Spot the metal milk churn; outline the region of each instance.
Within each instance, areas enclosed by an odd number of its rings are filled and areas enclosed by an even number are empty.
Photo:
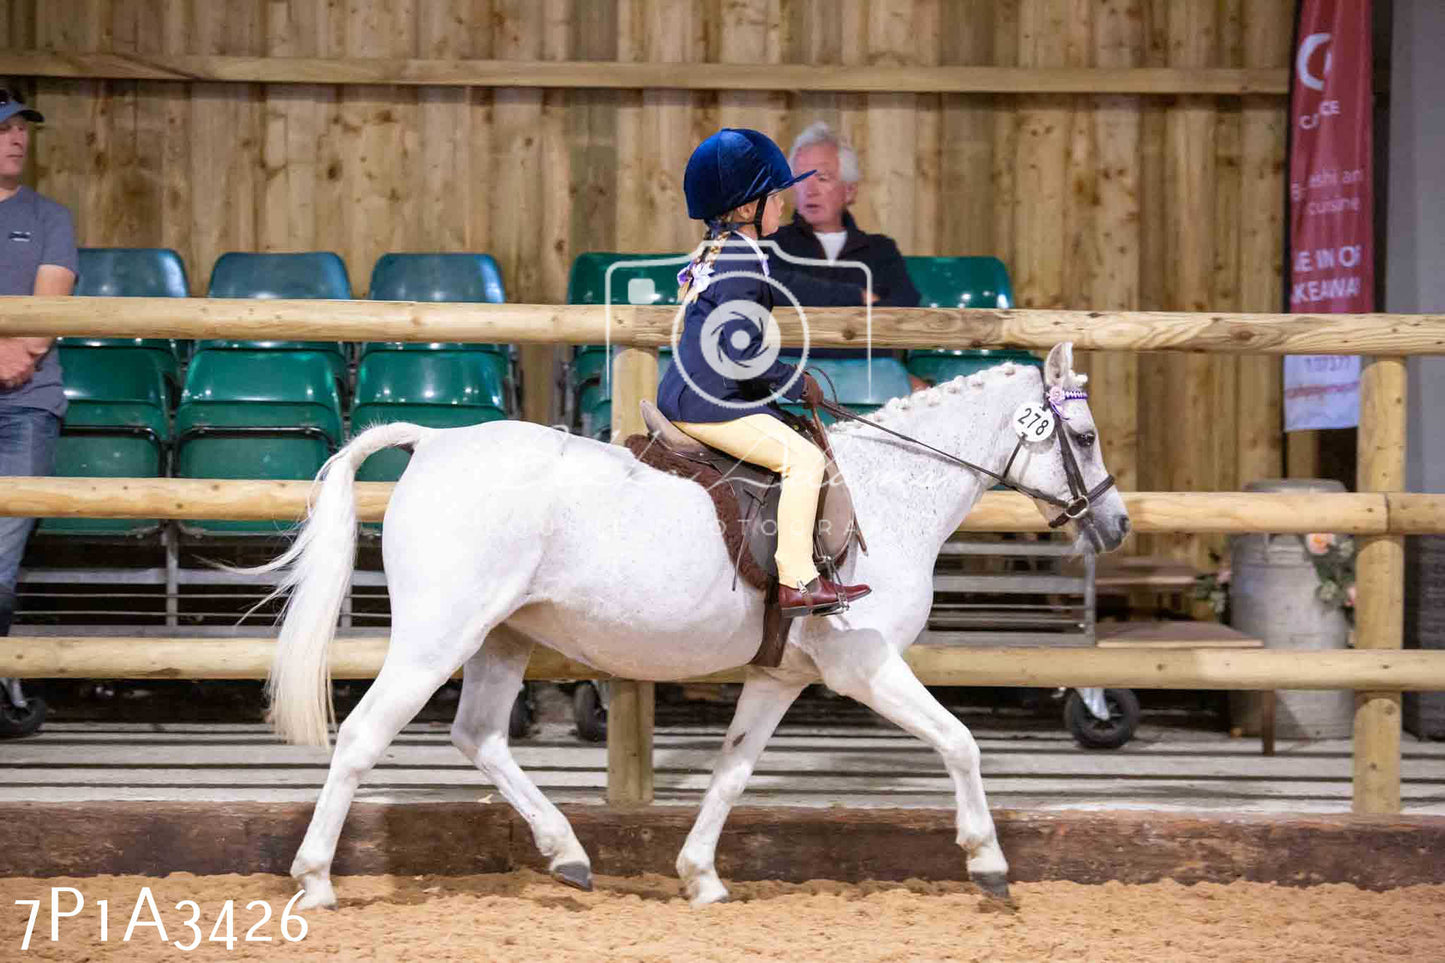
[[[1294,534],[1249,534],[1232,538],[1231,624],[1236,630],[1262,640],[1266,648],[1298,650],[1344,649],[1348,645],[1349,623],[1343,608],[1320,600],[1317,594],[1320,582],[1302,536]],[[1277,694],[1276,734],[1281,738],[1309,739],[1349,738],[1353,727],[1354,693],[1349,691],[1284,690]],[[1246,485],[1245,491],[1295,494],[1344,492],[1344,487],[1333,480],[1260,480]],[[1231,692],[1232,724],[1257,733],[1259,726],[1259,696],[1253,693]]]

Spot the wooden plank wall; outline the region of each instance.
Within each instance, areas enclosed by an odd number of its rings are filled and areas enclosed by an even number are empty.
[[[499,258],[511,300],[561,301],[571,258],[584,250],[666,251],[689,248],[697,236],[681,198],[681,171],[691,146],[720,124],[756,126],[784,143],[812,120],[827,119],[853,140],[865,175],[854,214],[865,228],[891,234],[909,254],[998,254],[1009,264],[1021,305],[1088,309],[1276,310],[1279,302],[1284,126],[1283,97],[618,91],[84,81],[16,78],[50,120],[37,137],[34,186],[72,207],[85,245],[168,245],[183,253],[197,294],[223,251],[333,249],[344,256],[359,294],[378,255],[390,250],[483,250]],[[0,45],[11,49],[204,54],[907,65],[1277,67],[1287,64],[1292,2],[1282,0],[354,0],[10,0],[0,18]],[[1086,358],[1108,463],[1126,489],[1227,490],[1282,470],[1278,363],[1264,359],[1104,354]],[[1172,538],[1157,545],[1197,559],[1219,541]]]

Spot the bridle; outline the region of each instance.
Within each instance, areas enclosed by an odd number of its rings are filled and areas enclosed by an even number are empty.
[[[1042,401],[1053,412],[1056,425],[1055,432],[1071,497],[1066,500],[1009,479],[1008,475],[1027,438],[1022,432],[1002,472],[998,473],[936,448],[924,442],[864,418],[825,398],[818,407],[838,418],[857,422],[887,433],[937,454],[963,467],[990,477],[1005,487],[1060,509],[1060,514],[1049,522],[1049,528],[1056,529],[1089,516],[1094,503],[1115,486],[1114,476],[1109,474],[1091,490],[1086,487],[1073,446],[1068,436],[1072,431],[1058,407],[1067,401],[1087,399],[1087,391],[1066,390],[1057,386],[1045,391]]]

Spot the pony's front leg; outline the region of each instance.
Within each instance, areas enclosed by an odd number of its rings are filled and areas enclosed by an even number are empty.
[[[716,765],[696,821],[677,860],[676,866],[687,896],[695,908],[723,900],[729,895],[715,871],[715,852],[722,828],[732,807],[743,791],[758,759],[781,719],[803,688],[800,684],[782,682],[762,674],[753,674],[747,679],[739,696],[735,714],[725,738],[722,754]]]
[[[970,879],[991,896],[1008,901],[1007,864],[997,840],[994,823],[989,812],[981,780],[979,748],[966,726],[938,703],[897,652],[889,651],[875,662],[868,660],[862,646],[850,650],[846,641],[833,651],[834,658],[818,659],[826,683],[837,692],[856,699],[932,746],[941,756],[955,786],[957,842],[965,851]]]

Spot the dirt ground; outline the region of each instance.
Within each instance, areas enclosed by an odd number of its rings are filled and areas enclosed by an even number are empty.
[[[339,910],[304,914],[309,932],[299,943],[282,940],[281,913],[295,889],[288,878],[270,876],[101,877],[60,879],[0,878],[0,958],[12,960],[312,959],[461,961],[740,960],[828,961],[921,960],[1258,961],[1339,961],[1438,958],[1445,936],[1445,885],[1415,886],[1377,894],[1345,885],[1290,888],[1255,883],[1086,886],[1062,882],[1015,884],[1016,912],[999,912],[965,883],[734,883],[733,901],[694,912],[681,897],[676,879],[599,877],[595,893],[572,891],[535,872],[463,877],[338,877]],[[50,942],[50,887],[78,888],[86,901],[78,916],[59,920],[59,942]],[[163,944],[156,929],[137,927],[129,943],[121,942],[143,887],[149,887],[169,941]],[[228,950],[215,928],[226,900],[235,900],[235,947]],[[14,899],[42,900],[28,951],[20,950],[30,909]],[[198,903],[201,944],[193,953],[173,945],[195,941],[191,908],[175,909],[186,898]],[[243,942],[264,911],[251,900],[267,901],[274,915],[253,933],[273,942]],[[99,942],[100,900],[108,900],[108,943]],[[73,895],[60,893],[61,912],[74,908]],[[144,905],[139,918],[154,918]]]

